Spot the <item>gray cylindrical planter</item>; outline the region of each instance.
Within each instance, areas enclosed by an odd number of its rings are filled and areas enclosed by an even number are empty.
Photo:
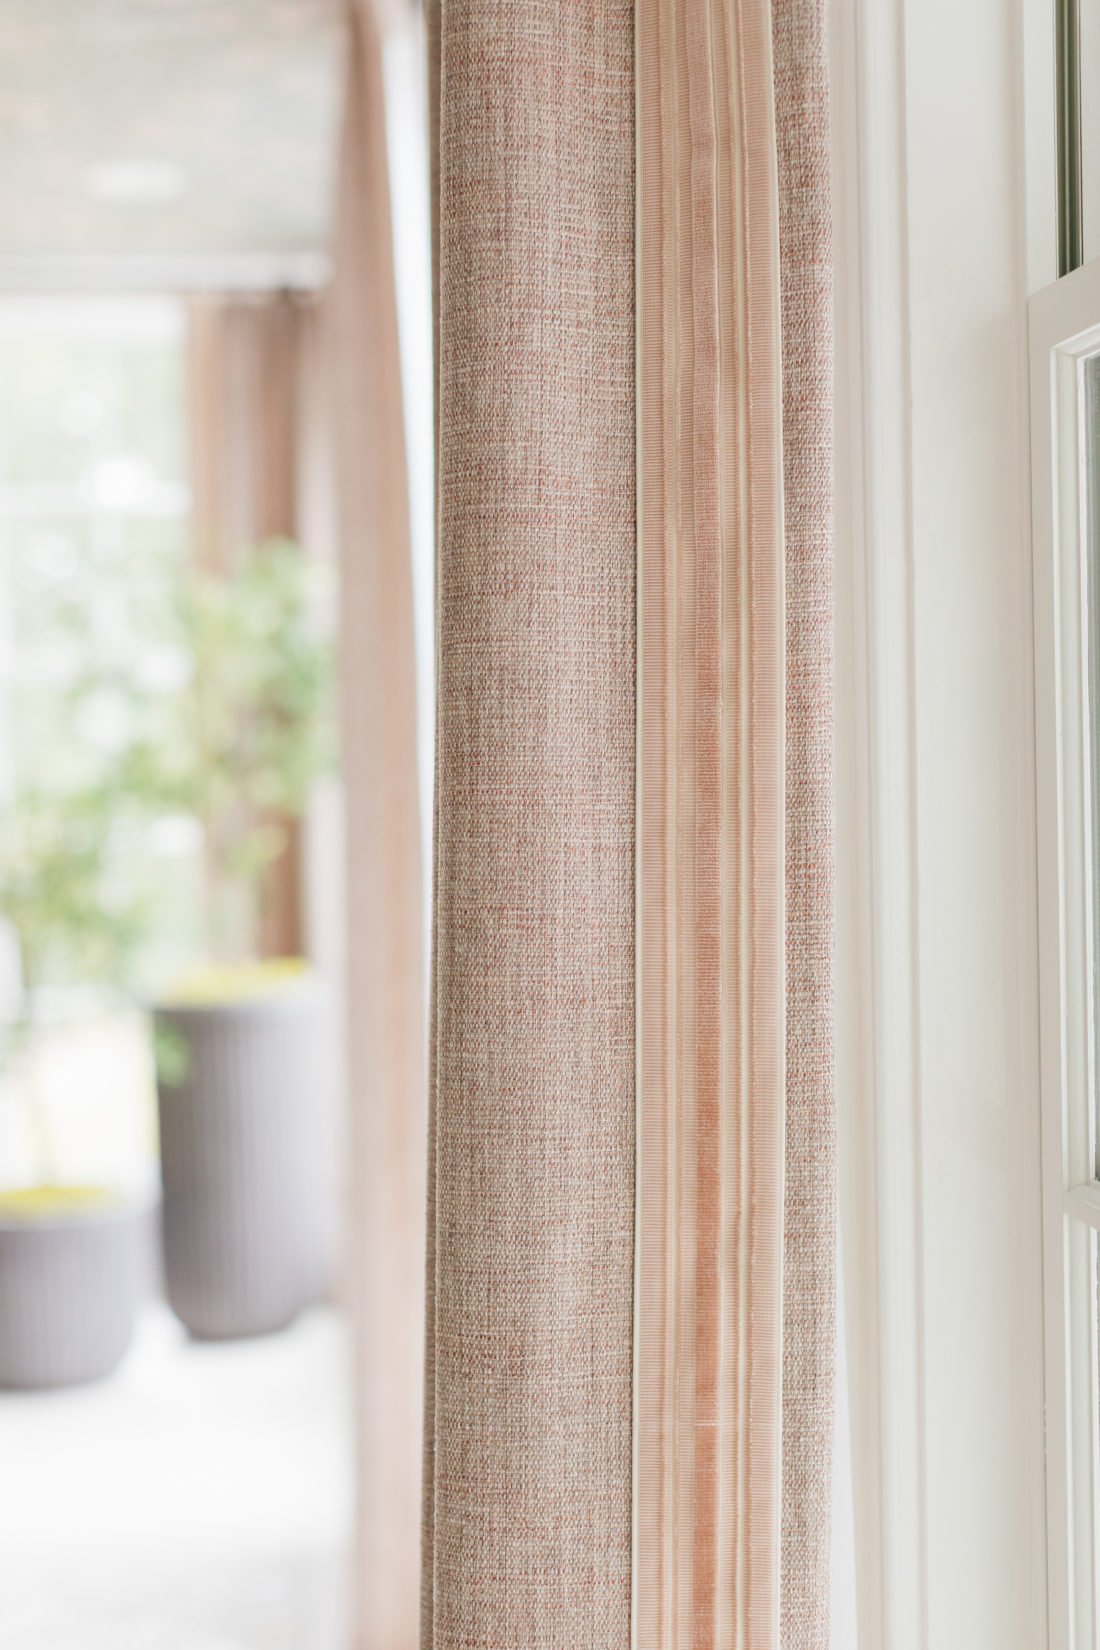
[[[233,1338],[268,1333],[284,1327],[321,1294],[325,1227],[320,1168],[319,996],[314,982],[307,980],[260,997],[226,1004],[164,1005],[156,1010],[158,1036],[173,1038],[181,1053],[180,1071],[162,1070],[158,1082],[163,1190],[165,1288],[170,1305],[193,1335],[202,1338]]]
[[[46,1215],[16,1214],[0,1210],[0,1388],[45,1388],[81,1384],[105,1377],[117,1367],[129,1347],[149,1272],[149,1235],[154,1205],[152,1200],[123,1199]]]

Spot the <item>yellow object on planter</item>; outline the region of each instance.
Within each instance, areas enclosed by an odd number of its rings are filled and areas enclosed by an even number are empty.
[[[245,1002],[272,994],[300,982],[308,971],[308,964],[304,958],[290,957],[236,964],[211,964],[184,976],[162,1000],[164,1006],[198,1006]]]
[[[16,1188],[0,1193],[0,1218],[6,1215],[29,1219],[45,1219],[72,1214],[76,1215],[101,1209],[121,1201],[118,1191],[108,1186],[55,1184],[45,1184],[29,1187]]]
[[[156,1200],[151,1190],[140,1192],[119,1186],[57,1182],[0,1192],[0,1389],[41,1389],[77,1385],[104,1377],[117,1367],[130,1345],[139,1308],[149,1289]]]

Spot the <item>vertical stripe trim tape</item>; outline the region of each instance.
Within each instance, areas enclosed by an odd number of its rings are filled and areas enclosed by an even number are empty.
[[[785,1061],[785,641],[778,203],[770,5],[764,0],[640,0],[636,10],[638,634],[637,858],[637,1143],[633,1637],[638,1650],[767,1650],[778,1645]]]

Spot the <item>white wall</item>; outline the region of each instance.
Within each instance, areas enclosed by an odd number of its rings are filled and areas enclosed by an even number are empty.
[[[1035,1650],[1046,1643],[1044,1523],[1036,902],[1025,305],[1029,287],[1053,277],[1052,57],[1044,0],[833,0],[834,85],[836,89],[839,425],[838,701],[840,938],[839,1040],[848,1351],[852,1381],[861,1650]]]

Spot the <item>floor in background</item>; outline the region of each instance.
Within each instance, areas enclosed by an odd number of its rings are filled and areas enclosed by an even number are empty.
[[[191,1343],[164,1308],[150,1311],[124,1367],[109,1382],[65,1393],[0,1395],[0,1645],[9,1650],[345,1650],[345,1588],[352,1502],[346,1331],[337,1313],[317,1310],[282,1335],[238,1343]]]

